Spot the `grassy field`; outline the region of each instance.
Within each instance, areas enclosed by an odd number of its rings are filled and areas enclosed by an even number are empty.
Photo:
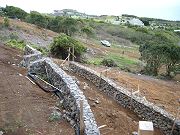
[[[134,45],[130,47],[125,46],[116,44],[114,44],[110,47],[105,47],[100,44],[93,45],[93,50],[94,48],[98,49],[96,55],[91,55],[93,56],[89,57],[87,63],[90,64],[96,65],[98,66],[102,64],[103,59],[110,59],[114,61],[120,69],[128,71],[135,72],[140,71],[142,64],[142,63],[139,59],[139,55],[138,46],[136,45]],[[88,47],[92,47],[92,46],[88,45]]]

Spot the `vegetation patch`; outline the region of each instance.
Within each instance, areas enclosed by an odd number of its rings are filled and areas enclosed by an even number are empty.
[[[77,61],[78,59],[81,55],[83,53],[86,51],[86,47],[80,42],[71,37],[64,34],[61,34],[57,37],[55,37],[53,42],[50,48],[51,53],[54,55],[60,57],[58,58],[66,59],[68,55],[69,51],[69,48],[72,53],[73,49],[74,47],[74,56],[75,54]]]
[[[178,70],[176,69],[180,69],[180,50],[180,46],[175,45],[171,44],[161,44],[157,45],[156,43],[154,44],[147,44],[140,46],[139,51],[140,49],[141,56],[141,60],[142,60],[146,63],[145,70],[144,72],[148,74],[156,76],[159,74],[159,70],[164,66],[166,69],[166,75],[170,77],[171,75],[172,77],[172,73],[174,74],[178,73]]]
[[[39,51],[44,55],[47,56],[50,52],[50,48],[36,45],[31,45],[32,47]]]
[[[93,58],[89,59],[87,63],[89,64],[98,65],[102,65],[110,67],[118,67],[122,70],[135,72],[134,71],[139,68],[140,64],[140,61],[135,59],[127,58],[129,57],[121,56],[120,54],[114,53],[109,53],[108,55],[101,57],[97,58]]]
[[[9,40],[6,44],[8,46],[20,49],[21,50],[23,50],[26,45],[24,41],[23,40],[19,40],[11,39],[13,40]]]
[[[112,67],[117,67],[117,65],[115,61],[115,60],[108,58],[104,58],[101,62],[101,63],[103,66]]]
[[[49,119],[50,122],[61,120],[59,119],[62,119],[62,114],[61,113],[57,111],[54,111],[50,114]]]

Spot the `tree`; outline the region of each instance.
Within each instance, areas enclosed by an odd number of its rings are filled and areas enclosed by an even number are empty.
[[[62,25],[63,17],[57,16],[58,17],[53,17],[49,18],[48,28],[47,26],[47,28],[53,31],[61,33],[59,32],[62,32]]]
[[[38,25],[36,26],[46,28],[48,24],[48,21],[46,16],[44,16],[41,14],[35,11],[31,11],[29,15],[26,17],[26,21],[33,24]]]
[[[166,75],[170,77],[171,76],[171,72],[174,72],[176,75],[176,68],[177,66],[180,67],[180,47],[178,46],[173,45],[171,46],[167,46],[167,48],[164,52],[166,60],[165,62],[166,68]]]
[[[180,47],[176,45],[173,44],[172,41],[170,41],[161,35],[160,38],[165,40],[162,40],[158,39],[155,43],[155,40],[150,41],[145,44],[140,46],[139,50],[141,54],[141,60],[143,60],[146,64],[145,69],[146,73],[154,75],[158,75],[159,69],[163,66],[167,67],[166,68],[166,75],[170,77],[172,72],[176,73],[176,67],[179,65],[180,61]],[[165,41],[167,42],[164,42]]]
[[[74,19],[69,17],[65,17],[62,22],[62,29],[63,33],[64,33],[69,36],[72,36],[77,30],[78,32],[78,24],[77,20]]]
[[[163,46],[154,44],[144,44],[146,45],[141,45],[139,49],[139,50],[141,54],[141,60],[145,61],[146,64],[145,69],[146,73],[151,74],[156,76],[157,74],[158,76],[158,72],[163,63],[164,59],[163,54]]]
[[[94,35],[93,28],[88,26],[83,26],[85,27],[82,27],[81,31],[86,34],[86,43],[89,36],[90,37]]]
[[[140,18],[140,19],[144,24],[146,26],[150,26],[149,20],[145,18]]]
[[[71,50],[74,46],[74,53],[77,58],[79,58],[80,57],[82,53],[86,51],[86,47],[78,41],[71,37],[64,34],[61,34],[57,37],[55,37],[51,46],[50,50],[52,54],[61,58],[64,59],[68,56],[68,49],[71,48]]]
[[[0,16],[4,16],[4,8],[2,7],[0,7]]]
[[[28,14],[28,13],[21,9],[17,7],[11,6],[6,6],[3,10],[3,11],[5,14],[7,16],[11,18],[25,19]]]

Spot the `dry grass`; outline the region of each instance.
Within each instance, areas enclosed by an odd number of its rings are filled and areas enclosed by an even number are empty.
[[[40,36],[42,37],[47,36],[53,37],[58,35],[58,33],[42,28],[40,28],[35,25],[24,22],[19,20],[13,19],[9,19],[10,21],[10,25],[13,29],[14,28],[20,29],[28,33],[29,34]],[[0,17],[0,23],[3,23],[3,17]]]

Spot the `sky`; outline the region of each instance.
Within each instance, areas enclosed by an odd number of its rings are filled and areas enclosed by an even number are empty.
[[[5,7],[6,5],[19,7],[24,10],[28,12],[33,11],[37,11],[43,13],[52,13],[54,9],[55,10],[68,9],[74,9],[80,12],[93,15],[115,15],[128,14],[135,15],[141,17],[148,17],[165,19],[170,20],[180,20],[180,0],[0,0],[0,6]]]

